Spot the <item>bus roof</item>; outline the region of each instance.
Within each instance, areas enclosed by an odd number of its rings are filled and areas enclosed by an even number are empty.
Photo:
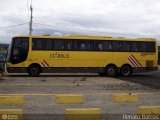
[[[25,37],[40,38],[52,38],[67,39],[83,39],[98,40],[120,40],[131,41],[129,40],[136,41],[156,41],[156,38],[131,38],[119,37],[105,36],[97,36],[83,35],[71,35],[57,36],[42,35],[37,36],[33,35],[35,36],[16,36],[12,38],[21,37]]]

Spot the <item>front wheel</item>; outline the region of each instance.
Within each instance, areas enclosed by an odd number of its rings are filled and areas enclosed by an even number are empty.
[[[117,75],[117,68],[114,66],[108,66],[105,71],[106,75],[110,77],[113,77]]]
[[[40,73],[40,67],[37,65],[31,65],[28,70],[28,74],[33,77],[35,77],[39,75]]]
[[[98,74],[101,76],[105,76],[105,73],[99,72]]]
[[[132,71],[131,67],[129,66],[123,66],[120,71],[121,75],[123,76],[127,76],[131,75]]]

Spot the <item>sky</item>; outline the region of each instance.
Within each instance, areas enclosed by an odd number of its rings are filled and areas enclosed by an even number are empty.
[[[32,34],[35,35],[47,35],[45,34],[54,35],[79,34],[86,35],[98,35],[118,37],[131,37],[136,38],[143,37],[154,37],[160,40],[160,0],[31,0],[0,0],[0,43],[10,43],[12,37],[22,35],[28,35],[29,33],[30,8],[31,3],[33,7],[33,30]]]

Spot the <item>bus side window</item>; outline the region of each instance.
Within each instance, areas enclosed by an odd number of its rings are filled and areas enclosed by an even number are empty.
[[[94,43],[92,40],[91,41],[87,41],[85,42],[86,46],[86,50],[89,51],[93,51]]]
[[[104,41],[103,44],[103,51],[112,51],[112,42],[110,41]]]
[[[86,48],[86,44],[85,43],[81,43],[80,45],[80,49],[83,50],[87,49]]]
[[[42,49],[45,50],[52,50],[52,40],[48,39],[42,39]]]
[[[63,40],[64,42],[64,40],[59,39],[57,40],[53,40],[53,50],[64,50],[65,48]]]
[[[87,50],[86,49],[86,43],[83,41],[78,40],[74,41],[74,50],[83,51]]]
[[[130,42],[130,51],[133,52],[138,52],[138,49],[137,42]]]
[[[41,39],[33,38],[32,41],[32,50],[42,50],[42,40]]]
[[[113,44],[113,51],[119,51],[120,45],[121,44],[117,41],[113,41],[112,46]]]
[[[145,42],[139,42],[137,43],[138,49],[138,51],[141,52],[147,52],[147,43]]]
[[[101,51],[102,51],[103,45],[104,44],[100,43],[98,45],[98,50]]]
[[[37,45],[37,41],[33,39],[32,40],[32,50],[35,50]]]
[[[103,49],[103,42],[99,41],[101,42],[98,41],[95,41],[94,48],[95,51],[102,51]]]
[[[123,41],[124,42],[120,42],[119,50],[123,52],[127,52],[130,51],[130,46],[129,42]]]
[[[155,52],[155,42],[148,42],[147,45],[147,51],[150,52]]]
[[[72,50],[73,48],[72,49],[73,43],[73,41],[71,40],[64,40],[65,51],[66,50]]]
[[[131,51],[134,52],[147,52],[147,42],[143,42],[141,41],[139,42],[131,42]]]

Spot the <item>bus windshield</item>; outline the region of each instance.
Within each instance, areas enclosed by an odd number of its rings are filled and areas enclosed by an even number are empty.
[[[29,46],[29,39],[27,38],[13,38],[13,39],[9,47],[7,57],[7,61],[13,63],[11,64],[15,64],[25,61],[27,59]]]

